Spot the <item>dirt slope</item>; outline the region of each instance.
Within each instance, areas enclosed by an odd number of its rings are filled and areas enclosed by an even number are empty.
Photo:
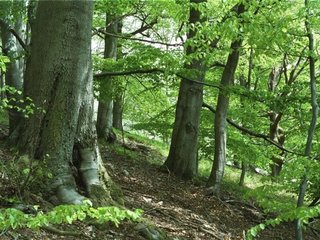
[[[264,220],[266,216],[262,213],[260,209],[237,198],[227,191],[223,193],[223,199],[219,199],[205,195],[205,185],[201,182],[181,181],[170,174],[159,171],[159,164],[165,159],[158,152],[148,147],[130,141],[123,150],[117,152],[106,146],[102,146],[101,151],[107,169],[114,181],[120,185],[125,196],[125,205],[130,209],[140,208],[144,210],[144,217],[149,224],[166,233],[169,239],[193,239],[197,240],[216,239],[231,240],[243,239],[246,230]],[[0,232],[0,240],[23,239],[43,240],[48,239],[123,239],[134,240],[145,239],[136,223],[125,222],[117,228],[108,223],[103,226],[93,226],[78,222],[72,225],[56,226],[61,230],[69,232],[55,232],[50,229],[42,229],[38,231],[33,231],[26,229]],[[265,229],[256,239],[267,240],[294,239],[294,231],[293,224],[286,223],[276,228]],[[0,154],[7,159],[10,153],[0,141]],[[315,232],[309,232],[305,239],[309,240],[320,239]],[[75,233],[80,236],[70,236],[70,232]],[[0,188],[5,187],[0,184]]]

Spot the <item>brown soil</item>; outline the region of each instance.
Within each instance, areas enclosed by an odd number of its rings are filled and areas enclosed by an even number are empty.
[[[139,208],[144,210],[143,216],[149,224],[166,233],[169,239],[197,239],[201,240],[212,239],[233,240],[244,239],[245,231],[263,221],[267,216],[257,207],[241,200],[228,191],[222,192],[223,199],[219,199],[205,195],[205,187],[203,182],[182,181],[170,174],[159,171],[159,164],[165,159],[155,151],[145,146],[131,142],[124,147],[123,152],[117,153],[107,146],[102,146],[101,152],[107,169],[115,182],[121,186],[125,197],[126,208],[133,209]],[[102,226],[94,226],[78,222],[72,225],[55,226],[59,229],[81,234],[78,236],[71,236],[66,233],[53,233],[51,229],[41,229],[37,231],[26,229],[13,230],[0,232],[0,240],[23,239],[45,240],[50,239],[124,239],[141,240],[146,239],[136,230],[137,223],[124,222],[117,228],[109,223]],[[292,223],[286,223],[274,228],[269,228],[263,231],[256,239],[267,240],[281,240],[294,239],[294,229]],[[308,240],[320,239],[315,231],[309,231],[304,238]],[[1,143],[0,148],[1,159],[9,157],[9,153]],[[135,154],[134,158],[128,156],[131,151]]]

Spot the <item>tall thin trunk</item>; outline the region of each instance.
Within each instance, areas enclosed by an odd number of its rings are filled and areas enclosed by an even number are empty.
[[[245,78],[240,78],[240,85],[250,91],[251,87],[252,79],[252,74],[254,66],[254,51],[252,47],[251,46],[250,51],[248,66],[248,69],[247,80],[243,79]],[[241,173],[239,182],[239,186],[244,186],[245,180],[245,178],[249,164],[245,161],[242,160],[241,165]],[[244,104],[245,100],[241,95],[240,100],[241,106],[244,110],[245,107]],[[243,119],[242,124],[242,125],[246,123],[245,122]]]
[[[0,70],[0,90],[1,88],[0,97],[2,101],[5,97],[5,94],[3,90],[4,90],[5,85],[5,81],[4,77],[5,73]]]
[[[113,103],[113,127],[120,130],[123,130],[123,102],[124,104],[123,95],[124,94],[121,89],[118,93],[115,93],[115,97]]]
[[[315,51],[314,46],[314,39],[312,30],[310,24],[310,11],[309,0],[305,0],[306,14],[305,26],[309,42],[308,44],[309,52],[308,61],[309,59],[309,65],[310,87],[311,99],[312,113],[312,117],[308,131],[307,141],[304,154],[307,156],[311,155],[313,137],[316,129],[316,125],[319,112],[316,81],[315,67],[315,63],[314,52]],[[304,200],[305,195],[307,191],[307,180],[308,176],[307,175],[308,169],[305,169],[305,172],[302,178],[299,189],[299,194],[297,203],[297,207],[303,206]],[[297,219],[295,228],[296,234],[296,240],[303,240],[303,236],[302,223],[300,219]]]
[[[1,37],[2,43],[2,47],[3,55],[8,57],[10,61],[6,64],[5,81],[6,85],[15,89],[21,92],[23,83],[23,64],[20,62],[23,62],[19,56],[21,53],[21,49],[16,39],[10,31],[11,28],[14,28],[13,23],[8,20],[10,19],[0,19]],[[19,101],[22,97],[16,92],[9,91],[5,92],[9,101],[9,102],[13,107],[8,110],[9,118],[9,134],[11,134],[19,123],[22,116],[21,111],[19,111],[20,106]],[[20,28],[22,24],[15,24]],[[16,31],[20,32],[20,29],[16,29]],[[15,22],[19,23],[19,19]],[[5,2],[0,4],[6,4]]]
[[[245,177],[247,170],[247,163],[246,163],[242,161],[241,166],[241,173],[239,182],[239,186],[244,186],[245,181]]]
[[[197,173],[197,147],[201,108],[203,99],[203,86],[198,84],[193,83],[183,78],[180,85],[178,100],[176,110],[175,121],[172,135],[170,149],[168,157],[164,165],[170,171],[176,175],[185,179],[192,179]],[[205,71],[205,67],[204,60],[200,58],[201,59],[192,59],[190,65],[189,63],[184,67],[190,71],[195,79],[200,82],[204,81]],[[199,10],[191,5],[190,8],[189,25],[195,24],[204,21]],[[188,34],[188,40],[192,40],[197,34],[197,30],[190,28]],[[197,48],[189,45],[186,51],[187,57],[197,51]],[[204,0],[191,0],[190,3],[200,3],[205,2]]]
[[[269,118],[270,122],[269,127],[269,135],[270,139],[282,146],[284,143],[285,138],[279,125],[280,121],[282,117],[282,113],[274,111],[274,109],[270,109],[268,115],[269,113]],[[275,92],[277,88],[278,84],[280,80],[281,71],[282,67],[280,68],[272,68],[272,69],[269,75],[268,84],[268,91],[273,92]],[[282,168],[283,162],[282,158],[278,154],[271,157],[272,163],[271,165],[270,163],[271,170],[271,174],[274,178],[275,177],[279,175]]]
[[[119,80],[118,84],[114,86],[114,91],[113,110],[113,127],[119,130],[123,130],[123,117],[124,101],[125,91],[126,91],[125,87],[120,84],[119,85]],[[117,49],[118,49],[117,54],[117,59],[119,59],[123,58],[122,47],[123,46],[119,43],[118,42]],[[119,21],[118,24],[118,33],[121,34],[123,25],[121,21]]]
[[[97,125],[96,123],[97,129],[98,137],[103,138],[109,142],[113,142],[116,138],[116,136],[112,129],[113,125],[113,103],[112,77],[106,77],[105,79],[101,80],[100,87],[99,105],[98,108]],[[110,58],[116,59],[117,55],[117,38],[109,35],[105,35],[105,42],[104,57],[105,59]],[[106,20],[106,32],[117,33],[118,27],[117,21],[109,25],[109,20],[107,15]]]
[[[207,183],[211,188],[213,194],[219,195],[222,181],[223,177],[226,160],[226,153],[227,127],[227,123],[226,121],[229,103],[229,97],[227,93],[222,90],[219,91],[214,124],[215,149],[214,150],[214,160],[211,173]],[[220,85],[224,89],[234,84],[234,75],[238,64],[239,56],[239,49],[242,43],[242,39],[240,38],[232,42],[231,46],[232,52],[229,54],[226,65],[223,72]],[[242,14],[245,10],[244,5],[240,3],[237,10],[238,15]]]

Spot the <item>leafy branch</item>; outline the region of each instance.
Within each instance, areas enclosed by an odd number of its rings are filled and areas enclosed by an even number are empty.
[[[257,133],[238,124],[232,120],[228,118],[227,117],[227,122],[232,126],[236,128],[242,132],[249,135],[257,138],[261,138],[273,145],[277,147],[279,149],[286,152],[296,155],[300,156],[304,156],[304,154],[298,153],[291,150],[285,148],[278,143],[270,139],[267,135],[259,133]],[[216,110],[211,106],[205,103],[204,102],[202,106],[208,109],[215,114],[216,112]]]

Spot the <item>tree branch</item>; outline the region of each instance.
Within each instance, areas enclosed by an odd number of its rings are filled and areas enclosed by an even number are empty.
[[[101,29],[94,29],[96,32],[101,33],[105,35],[106,35],[118,38],[130,40],[144,42],[153,44],[157,44],[164,45],[170,47],[178,47],[183,45],[180,43],[170,44],[172,43],[166,43],[158,41],[149,40],[138,38],[136,38],[130,37],[130,33],[129,36],[125,36],[121,35],[113,34],[109,32],[104,31]]]
[[[138,74],[142,74],[159,73],[163,73],[163,70],[157,69],[158,68],[153,68],[151,69],[143,69],[133,70],[118,72],[101,72],[103,73],[94,74],[95,79],[96,78],[99,78],[115,76],[124,76]]]
[[[115,76],[124,76],[137,74],[141,74],[160,73],[165,73],[165,71],[161,69],[155,68],[151,68],[153,69],[144,69],[132,70],[120,72],[105,72],[94,74],[94,78],[99,78]],[[195,80],[193,79],[188,78],[178,73],[174,73],[175,75],[183,80],[185,80],[193,83],[200,84],[206,86],[222,89],[219,85],[212,84]]]
[[[15,30],[11,28],[9,31],[13,34],[18,41],[22,48],[28,53],[28,48],[27,46],[16,31]]]
[[[267,135],[259,133],[257,133],[251,130],[239,125],[232,120],[228,118],[227,117],[227,122],[232,126],[236,128],[242,132],[249,135],[257,138],[261,138],[273,145],[277,147],[279,149],[286,152],[301,156],[305,156],[304,155],[287,149],[280,145],[276,142],[270,139]],[[202,106],[208,109],[215,114],[216,112],[216,110],[211,106],[205,103],[203,103]]]
[[[209,68],[218,67],[222,67],[223,68],[227,66],[225,64],[221,62],[216,61],[209,66],[207,67]]]
[[[144,42],[148,43],[164,45],[168,47],[180,47],[183,45],[180,43],[168,43],[156,41],[139,38],[130,37],[131,35],[132,34],[125,35],[127,36],[115,34],[108,32],[105,31],[101,29],[94,29],[95,32],[100,33],[113,37],[130,40],[135,41]]]
[[[141,33],[147,30],[152,28],[154,25],[158,23],[158,19],[155,19],[149,23],[143,22],[140,28],[128,34],[128,35],[133,36],[137,34]]]

